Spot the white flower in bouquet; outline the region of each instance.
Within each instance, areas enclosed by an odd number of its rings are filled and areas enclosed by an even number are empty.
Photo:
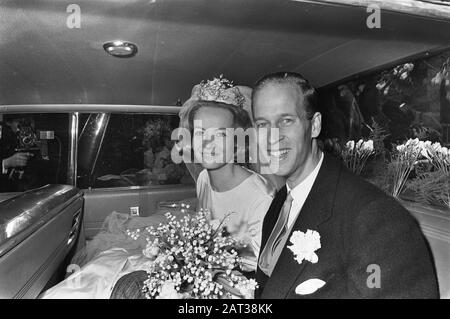
[[[412,63],[406,63],[404,66],[404,68],[408,71],[412,71],[414,68],[414,64]]]
[[[431,144],[431,149],[434,153],[438,153],[442,151],[442,147],[440,143],[438,142]]]
[[[365,140],[361,139],[356,143],[352,140],[348,141],[345,146],[341,155],[345,165],[354,173],[360,175],[362,172],[370,156],[375,153],[374,147],[373,140],[363,141]]]
[[[438,71],[432,79],[431,82],[435,85],[439,85],[443,82],[444,82],[446,86],[450,85],[450,58],[447,58],[447,60],[443,62]]]
[[[419,139],[417,138],[413,139],[408,139],[405,144],[406,147],[413,145],[417,145],[419,143]]]
[[[352,140],[348,141],[346,144],[346,148],[351,151],[353,151],[355,147],[355,142]]]
[[[433,83],[431,84],[438,85],[441,83],[444,78],[443,74],[440,72],[438,72],[432,79],[431,81]]]
[[[398,145],[396,149],[401,157],[402,156],[404,160],[415,163],[417,159],[422,153],[425,146],[425,143],[417,138],[413,139],[411,139],[407,140],[404,144]]]
[[[411,172],[414,168],[421,156],[428,158],[425,154],[425,151],[431,143],[421,141],[417,138],[413,139],[408,139],[405,143],[396,146],[396,152],[394,152],[392,156],[391,163],[394,168],[394,176],[392,194],[394,197],[398,197],[404,188],[406,182]]]
[[[424,142],[421,149],[421,155],[427,159],[429,160],[431,159],[428,151],[429,147],[431,147],[432,144],[431,141],[428,140]]]
[[[212,219],[211,221],[210,219],[210,223],[211,227],[215,230],[218,230],[221,224],[221,221],[218,219]]]
[[[156,240],[151,244],[146,246],[146,247],[143,251],[143,255],[147,257],[147,258],[154,259],[158,256],[160,250],[158,246],[158,239],[154,239]]]
[[[373,140],[367,140],[369,141],[365,141],[362,145],[362,150],[366,152],[373,152],[374,150],[374,145]]]
[[[236,285],[236,287],[240,292],[243,298],[246,299],[254,299],[254,294],[256,289],[258,285],[256,281],[253,279],[251,279],[245,282],[242,282]]]
[[[450,149],[449,149],[445,147],[442,148],[442,153],[444,161],[445,161],[446,165],[450,165]]]
[[[399,145],[398,146],[397,144],[396,149],[399,153],[401,153],[405,152],[406,148],[407,147],[403,144]]]
[[[359,151],[362,149],[362,146],[364,142],[361,138],[356,144],[356,150]]]
[[[156,299],[183,299],[183,295],[179,293],[178,292],[175,288],[175,283],[172,281],[167,281],[162,284],[161,289],[158,296],[157,295]]]
[[[424,153],[427,155],[424,155],[435,168],[436,170],[441,172],[444,174],[450,174],[450,152],[446,147],[442,147],[440,143],[438,142],[431,144],[431,142],[427,141],[424,146]]]
[[[415,196],[417,201],[428,204],[450,207],[450,155],[448,149],[444,147],[438,142],[432,143],[430,141],[420,142],[422,149],[420,155],[424,158],[423,160],[419,158],[418,162],[431,164],[423,169],[416,170],[416,177],[408,182],[408,187],[415,192]]]
[[[239,296],[244,294],[234,287],[238,285],[246,285],[250,283],[244,276],[236,274],[240,267],[241,261],[237,251],[240,247],[240,243],[233,238],[222,234],[222,229],[225,219],[218,226],[214,227],[209,223],[209,211],[201,211],[193,215],[185,214],[183,218],[179,219],[169,213],[165,214],[168,222],[157,227],[149,227],[139,236],[147,236],[148,246],[143,250],[144,255],[152,259],[158,254],[151,267],[147,270],[149,277],[144,284],[144,292],[147,298],[221,298],[235,294]]]
[[[382,90],[386,84],[387,83],[383,81],[381,82],[380,82],[376,84],[376,88],[379,90]]]

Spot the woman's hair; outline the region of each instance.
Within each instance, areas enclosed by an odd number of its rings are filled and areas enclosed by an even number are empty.
[[[247,129],[252,127],[252,123],[249,114],[244,109],[234,105],[221,102],[199,100],[194,102],[189,111],[188,116],[188,129],[193,137],[194,125],[194,119],[197,112],[203,107],[214,107],[228,110],[233,116],[233,128],[241,128],[245,131]],[[248,142],[246,142],[245,149],[245,162],[248,163],[249,147]],[[236,163],[236,155],[237,149],[235,149],[235,161]],[[235,148],[237,147],[236,139],[235,141]],[[243,162],[238,164],[244,164]]]
[[[244,130],[252,126],[252,124],[248,113],[243,109],[239,107],[234,105],[221,102],[209,101],[200,100],[194,102],[191,107],[189,111],[188,118],[189,131],[192,133],[194,129],[194,118],[199,109],[203,107],[214,107],[222,109],[226,109],[232,113],[233,117],[233,128],[243,128]]]

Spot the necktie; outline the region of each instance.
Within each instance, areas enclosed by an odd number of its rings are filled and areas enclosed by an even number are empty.
[[[275,254],[279,244],[281,243],[287,231],[288,226],[287,225],[289,214],[292,204],[293,197],[288,193],[287,197],[284,203],[277,221],[267,242],[260,256],[259,263],[260,269],[265,273],[270,276],[271,273],[277,258]]]

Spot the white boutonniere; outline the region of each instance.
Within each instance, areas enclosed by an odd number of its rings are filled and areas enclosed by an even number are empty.
[[[312,263],[318,263],[318,257],[315,251],[321,248],[320,238],[320,234],[316,231],[310,230],[308,229],[305,233],[301,231],[294,231],[290,239],[291,246],[286,246],[294,253],[294,258],[300,265],[304,259]]]

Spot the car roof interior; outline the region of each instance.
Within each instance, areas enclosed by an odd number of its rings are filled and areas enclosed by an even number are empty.
[[[83,0],[77,1],[81,11],[81,25],[79,29],[67,27],[66,22],[70,15],[66,10],[67,4],[52,0],[30,1],[2,1],[0,13],[0,38],[3,49],[0,53],[0,105],[29,104],[118,104],[175,105],[178,100],[184,101],[189,97],[192,84],[222,74],[237,84],[251,85],[263,74],[283,70],[297,71],[305,75],[317,87],[323,87],[352,76],[411,59],[426,52],[432,54],[449,47],[450,39],[450,20],[389,11],[383,12],[380,29],[366,28],[367,7],[327,4],[308,1],[226,0],[213,1],[203,0],[139,0],[127,1],[109,0],[99,1]],[[118,39],[137,43],[139,53],[131,58],[116,58],[107,54],[102,47],[104,42]]]

